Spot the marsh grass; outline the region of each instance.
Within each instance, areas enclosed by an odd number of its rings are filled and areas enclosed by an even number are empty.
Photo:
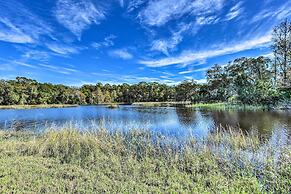
[[[186,106],[191,104],[191,102],[189,101],[182,102],[184,101],[177,102],[174,102],[168,101],[170,102],[136,102],[131,105],[137,106],[150,107],[174,107],[183,106],[181,107]]]
[[[289,193],[291,176],[290,149],[289,141],[280,147],[266,142],[262,144],[256,136],[247,135],[240,131],[234,130],[229,130],[214,132],[207,138],[201,140],[189,138],[182,145],[176,138],[170,138],[144,130],[133,130],[126,132],[112,132],[102,129],[88,133],[83,133],[70,129],[71,130],[51,131],[37,136],[23,132],[0,132],[0,193],[7,193],[121,193],[261,193]]]
[[[42,104],[38,105],[0,105],[0,109],[27,109],[44,108],[61,108],[72,107],[76,107],[79,105],[69,104]]]
[[[237,104],[225,103],[221,102],[223,103],[201,103],[193,104],[187,107],[198,108],[206,109],[223,110],[265,110],[269,109],[269,107],[260,105],[251,105]]]

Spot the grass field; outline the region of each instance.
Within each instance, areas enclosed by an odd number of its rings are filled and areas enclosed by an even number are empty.
[[[63,130],[61,131],[52,131],[38,136],[25,132],[0,132],[0,193],[290,193],[291,176],[290,145],[288,144],[280,148],[266,143],[262,150],[258,137],[244,135],[238,132],[221,132],[212,134],[206,139],[199,141],[192,138],[182,144],[178,144],[177,140],[148,132],[135,130],[126,133],[116,132],[111,134],[105,130],[92,133],[82,133],[72,130]]]

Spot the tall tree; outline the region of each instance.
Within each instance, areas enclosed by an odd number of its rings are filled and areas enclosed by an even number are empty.
[[[288,71],[291,71],[291,22],[287,19],[284,20],[284,21],[274,28],[273,33],[273,43],[272,47],[276,58],[275,59],[275,63],[276,67],[277,65],[278,64],[282,78],[283,86],[287,86],[290,84],[290,80],[288,80]],[[277,67],[276,68],[275,66],[276,71],[277,73]]]

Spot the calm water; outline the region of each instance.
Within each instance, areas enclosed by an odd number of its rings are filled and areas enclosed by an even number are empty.
[[[182,137],[186,137],[190,135],[201,137],[205,136],[219,125],[226,126],[239,127],[246,131],[259,134],[261,137],[270,138],[274,132],[279,132],[289,136],[291,129],[291,112],[285,111],[276,112],[256,111],[224,111],[202,110],[197,110],[190,108],[160,107],[153,107],[122,106],[117,109],[109,109],[103,106],[79,106],[81,107],[63,108],[39,109],[17,110],[0,110],[0,129],[13,129],[18,130],[27,129],[40,132],[50,127],[57,128],[70,127],[85,130],[98,129],[100,126],[112,130],[149,129],[155,131],[160,132],[166,135]]]

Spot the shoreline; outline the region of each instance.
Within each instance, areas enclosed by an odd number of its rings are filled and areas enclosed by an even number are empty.
[[[34,109],[43,108],[41,109],[50,108],[63,108],[76,107],[80,105],[74,104],[41,104],[39,105],[0,105],[0,110],[11,109]]]
[[[194,108],[201,109],[224,110],[270,110],[268,111],[275,110],[291,110],[291,106],[287,105],[281,105],[274,107],[270,107],[263,105],[253,105],[233,104],[224,102],[210,103],[201,103],[181,102],[136,102],[132,103],[111,103],[89,104],[50,104],[28,105],[0,105],[0,110],[11,109],[35,109],[44,108],[42,109],[51,108],[65,108],[83,106],[106,106],[110,108],[111,106],[115,108],[116,108],[123,105],[127,105],[145,107],[177,107]]]

